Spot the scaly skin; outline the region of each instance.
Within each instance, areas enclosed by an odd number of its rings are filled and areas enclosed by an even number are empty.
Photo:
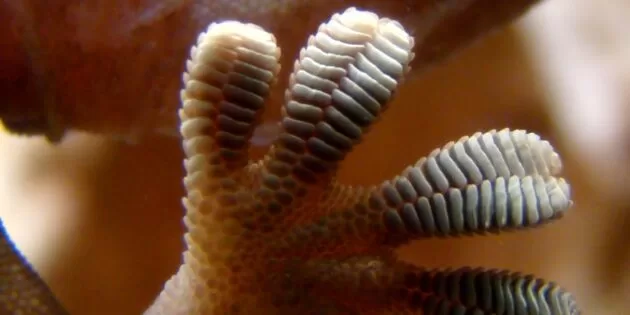
[[[0,314],[30,314],[47,314],[62,315],[66,313],[49,289],[37,274],[17,251],[12,243],[5,237],[6,231],[0,219],[0,238],[0,279],[3,279],[0,283]]]
[[[368,128],[383,113],[413,60],[414,41],[397,22],[351,8],[321,25],[305,46],[293,68],[282,113],[282,132],[262,162],[253,162],[248,159],[248,140],[258,122],[279,67],[280,51],[273,36],[257,26],[231,21],[212,25],[197,40],[183,76],[182,107],[179,113],[187,173],[184,182],[188,195],[184,198],[187,250],[183,256],[184,263],[146,314],[433,314],[454,314],[466,311],[482,314],[509,313],[509,308],[540,314],[578,314],[571,296],[554,285],[533,278],[505,272],[465,269],[444,272],[429,271],[397,261],[392,249],[408,241],[426,237],[490,232],[538,225],[562,216],[571,204],[568,184],[556,176],[562,167],[558,156],[547,142],[523,131],[493,131],[466,137],[437,150],[394,179],[376,187],[352,188],[334,182],[339,162],[360,142]]]
[[[330,18],[307,43],[292,71],[283,109],[282,132],[263,161],[249,161],[247,140],[260,120],[266,98],[279,73],[280,51],[273,36],[257,26],[235,22],[214,23],[199,38],[187,63],[179,113],[187,173],[184,182],[188,194],[184,199],[187,248],[180,268],[145,314],[482,314],[579,314],[572,297],[554,284],[528,276],[502,271],[465,268],[454,270],[427,270],[398,261],[392,249],[414,239],[486,233],[535,226],[561,217],[571,204],[568,184],[558,176],[562,165],[551,145],[530,132],[504,130],[473,134],[434,151],[393,179],[373,187],[348,187],[334,181],[338,165],[382,114],[411,66],[415,41],[422,45],[424,38],[413,39],[397,22],[368,13],[351,9]],[[10,283],[0,294],[0,307],[19,310],[28,314],[64,314],[50,293],[29,268],[0,269],[3,278],[24,280]],[[23,298],[15,287],[27,283],[40,291]],[[0,251],[1,259],[17,257],[16,251]],[[6,241],[1,248],[12,249]]]

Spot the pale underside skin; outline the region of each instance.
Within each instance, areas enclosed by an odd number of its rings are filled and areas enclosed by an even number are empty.
[[[182,108],[179,112],[187,175],[183,181],[189,194],[184,198],[187,250],[183,256],[184,263],[146,314],[406,314],[475,312],[483,314],[529,311],[539,314],[578,314],[571,296],[554,285],[508,273],[458,269],[447,279],[434,271],[425,271],[397,260],[392,249],[410,240],[435,235],[471,234],[537,225],[561,216],[570,205],[568,184],[556,176],[562,167],[558,156],[547,142],[523,131],[493,131],[466,137],[437,150],[393,180],[371,188],[349,188],[334,182],[336,167],[388,105],[413,60],[414,41],[396,21],[351,9],[330,18],[307,42],[293,68],[282,113],[282,132],[261,162],[250,162],[247,156],[248,140],[256,126],[279,69],[280,51],[273,36],[258,26],[231,21],[211,25],[197,40],[183,74]],[[495,293],[505,297],[484,301]],[[486,276],[489,285],[475,284]],[[493,279],[503,284],[492,287]]]
[[[418,46],[424,42],[422,37],[411,37],[399,22],[369,12],[349,9],[332,16],[309,38],[292,70],[283,108],[281,133],[262,162],[248,159],[248,140],[260,120],[269,92],[279,76],[280,50],[273,35],[258,26],[232,21],[211,24],[191,49],[181,89],[180,129],[183,140],[186,196],[184,200],[187,249],[183,255],[183,264],[145,314],[423,314],[579,314],[572,296],[554,284],[532,277],[503,271],[466,268],[448,271],[426,270],[399,261],[392,250],[414,239],[488,233],[537,226],[561,217],[571,205],[569,185],[559,176],[562,166],[559,157],[550,144],[534,134],[519,130],[494,130],[462,138],[430,153],[394,178],[374,187],[347,187],[334,181],[337,167],[387,107],[408,72]],[[20,310],[30,314],[65,314],[50,299],[50,292],[24,296],[0,293],[0,310]],[[9,269],[0,271],[15,278],[30,271]],[[43,303],[53,303],[44,312],[35,307]],[[0,252],[0,258],[14,257],[15,253]],[[40,289],[44,284],[26,281]]]

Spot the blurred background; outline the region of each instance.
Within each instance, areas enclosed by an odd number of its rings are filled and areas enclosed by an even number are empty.
[[[566,177],[572,183],[575,206],[564,219],[542,228],[494,236],[416,242],[400,250],[404,259],[429,267],[461,266],[465,265],[512,269],[551,279],[574,293],[585,314],[626,314],[630,306],[630,195],[627,181],[630,175],[630,50],[630,1],[550,0],[536,7],[512,25],[488,36],[453,57],[405,84],[383,119],[343,165],[341,181],[351,184],[376,184],[399,173],[404,167],[449,141],[480,131],[504,127],[529,129],[550,140],[563,157]],[[141,314],[179,264],[182,248],[182,154],[179,141],[174,135],[156,132],[137,137],[129,134],[108,138],[72,131],[56,146],[50,145],[44,137],[21,137],[2,132],[0,142],[0,214],[14,240],[72,314]],[[269,109],[265,119],[272,123],[279,115],[279,107]]]

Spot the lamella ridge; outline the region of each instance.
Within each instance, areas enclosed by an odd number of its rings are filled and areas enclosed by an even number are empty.
[[[413,167],[408,168],[403,175],[380,186],[380,196],[389,209],[385,214],[385,222],[390,230],[429,235],[438,234],[481,233],[485,231],[538,225],[561,215],[570,205],[568,184],[561,178],[554,177],[561,169],[559,158],[548,142],[542,140],[534,134],[518,130],[512,131],[505,129],[466,137],[432,152],[427,158],[423,158]]]
[[[286,92],[286,103],[282,108],[282,131],[261,166],[263,191],[277,196],[266,204],[277,212],[273,220],[284,221],[294,221],[305,217],[293,196],[302,196],[308,200],[315,200],[323,194],[329,186],[339,163],[360,139],[370,124],[376,120],[392,97],[398,84],[409,69],[409,64],[413,58],[412,48],[414,43],[397,22],[387,19],[380,19],[373,13],[350,9],[342,14],[335,14],[328,23],[322,24],[316,34],[309,37],[307,44],[300,52]]]
[[[430,153],[392,179],[372,187],[349,187],[335,181],[338,165],[386,110],[409,69],[415,42],[398,22],[353,8],[334,15],[310,37],[295,62],[283,106],[280,133],[261,162],[248,159],[249,144],[278,73],[280,51],[274,37],[258,26],[232,21],[212,24],[198,39],[187,60],[180,115],[185,156],[185,217],[187,249],[181,266],[146,314],[529,314],[579,315],[573,296],[555,284],[531,276],[507,271],[466,268],[430,271],[398,260],[393,250],[405,242],[420,238],[480,234],[538,226],[562,217],[571,205],[569,184],[560,175],[562,167],[560,158],[548,141],[522,130],[493,130],[464,137]]]

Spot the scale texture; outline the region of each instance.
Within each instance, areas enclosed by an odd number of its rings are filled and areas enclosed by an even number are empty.
[[[233,21],[214,23],[200,34],[190,53],[182,79],[180,125],[183,141],[186,195],[184,199],[187,250],[183,254],[183,263],[145,314],[186,315],[253,314],[497,314],[573,315],[580,314],[572,295],[554,283],[515,272],[466,267],[442,270],[425,269],[398,260],[393,249],[410,241],[430,237],[446,237],[492,233],[538,226],[561,218],[572,205],[569,184],[559,175],[563,164],[551,145],[532,132],[506,129],[474,133],[435,150],[393,178],[373,187],[350,187],[337,182],[335,176],[340,163],[362,139],[387,108],[410,69],[416,47],[424,40],[412,37],[399,22],[352,8],[334,15],[310,36],[295,62],[286,90],[279,136],[261,161],[249,160],[250,138],[261,121],[261,116],[280,71],[280,50],[273,35],[259,26]],[[16,300],[0,285],[0,309],[18,309],[27,314],[64,314],[49,291],[19,290]],[[34,279],[24,281],[38,290],[45,287],[31,270],[16,271]],[[18,253],[1,251],[0,259],[12,259]],[[22,301],[37,301],[37,307],[25,305]],[[14,278],[11,270],[0,269]],[[8,242],[2,248],[13,249]]]

